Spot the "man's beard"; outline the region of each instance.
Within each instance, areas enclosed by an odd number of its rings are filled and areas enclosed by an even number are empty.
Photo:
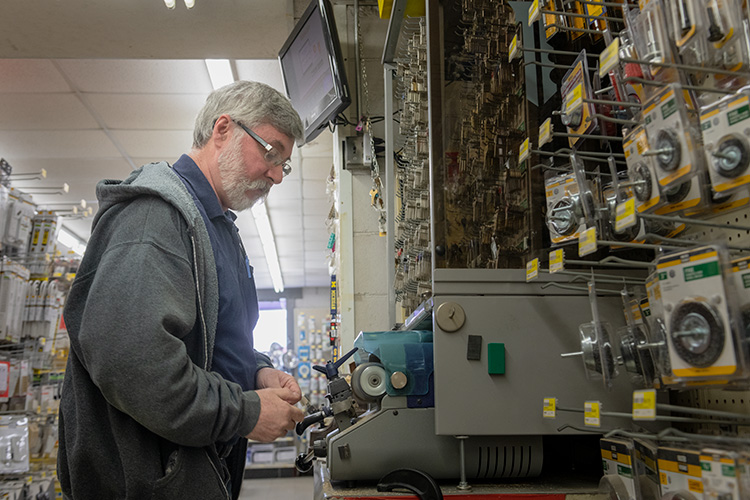
[[[273,184],[263,179],[252,181],[247,178],[241,145],[242,135],[236,135],[227,149],[221,153],[218,159],[218,168],[227,206],[236,211],[242,211],[253,207],[257,202],[265,200]],[[248,192],[252,192],[251,196]]]

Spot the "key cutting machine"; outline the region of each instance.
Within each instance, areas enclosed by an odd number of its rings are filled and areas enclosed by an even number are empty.
[[[488,479],[514,477],[533,477],[540,474],[542,463],[542,436],[466,436],[436,435],[435,422],[432,332],[410,331],[406,332],[362,332],[355,341],[355,348],[336,362],[313,367],[327,376],[330,405],[312,411],[297,427],[296,432],[300,435],[310,426],[330,416],[334,418],[336,428],[323,439],[314,441],[308,453],[299,456],[295,464],[301,472],[309,471],[315,457],[325,458],[332,481],[375,480],[396,469],[415,468],[437,479],[460,478],[463,454],[467,479]],[[351,377],[351,385],[339,373],[338,368],[352,356],[358,363]],[[366,405],[372,408],[358,416],[357,409]]]

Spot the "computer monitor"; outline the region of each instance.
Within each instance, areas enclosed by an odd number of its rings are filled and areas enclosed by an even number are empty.
[[[332,7],[329,0],[313,0],[310,4],[279,52],[279,58],[282,75],[287,95],[303,121],[305,135],[303,144],[312,140],[342,111],[351,103]]]

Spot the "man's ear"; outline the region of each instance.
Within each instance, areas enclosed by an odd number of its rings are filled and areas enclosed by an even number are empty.
[[[228,114],[222,114],[214,123],[211,139],[218,146],[230,140],[232,133],[232,121]]]

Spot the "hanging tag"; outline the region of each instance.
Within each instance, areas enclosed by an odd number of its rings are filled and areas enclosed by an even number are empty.
[[[535,258],[527,263],[526,270],[526,281],[528,282],[537,278],[538,278],[539,263],[539,259]]]
[[[519,56],[518,45],[518,35],[515,35],[513,38],[509,47],[509,56],[508,61],[511,62],[516,58]]]
[[[619,62],[619,38],[614,38],[612,42],[601,53],[599,57],[599,72],[600,78],[604,78]]]
[[[529,157],[529,138],[526,138],[519,148],[519,164],[523,162],[525,159]]]
[[[580,83],[567,94],[566,99],[566,103],[565,112],[569,113],[575,110],[583,104],[583,83]]]
[[[539,0],[534,0],[531,5],[529,9],[528,18],[528,26],[532,26],[533,23],[539,20],[540,17]]]
[[[652,421],[656,420],[656,389],[647,389],[645,390],[637,390],[633,392],[633,397],[632,416],[634,420],[648,420]]]
[[[621,203],[617,204],[616,209],[615,230],[619,232],[635,225],[637,221],[636,217],[635,202],[635,198],[631,198]]]
[[[551,118],[547,118],[542,124],[539,128],[539,146],[540,148],[545,144],[551,141],[552,135],[552,129]]]
[[[601,403],[597,401],[588,401],[584,403],[584,423],[586,426],[599,427],[601,426],[600,408]]]
[[[584,256],[593,253],[597,250],[596,235],[596,228],[595,226],[588,229],[581,233],[579,237],[579,256]]]
[[[557,249],[549,253],[549,269],[550,273],[555,273],[564,269],[564,254],[563,249]]]
[[[556,418],[556,398],[544,398],[543,409],[543,418]]]

